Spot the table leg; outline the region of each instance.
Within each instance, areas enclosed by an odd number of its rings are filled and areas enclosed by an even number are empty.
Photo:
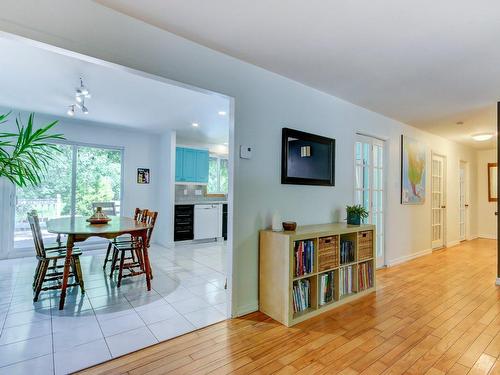
[[[149,260],[147,245],[147,231],[143,231],[141,234],[143,253],[143,258],[146,276],[147,288],[148,291],[152,290],[151,289],[151,273],[150,275],[151,270]]]
[[[60,300],[59,306],[59,310],[63,310],[64,306],[68,281],[71,262],[72,253],[74,242],[73,235],[69,234],[67,240],[67,245],[65,261],[63,275]]]

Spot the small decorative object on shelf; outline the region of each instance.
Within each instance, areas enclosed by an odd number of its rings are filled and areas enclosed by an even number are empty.
[[[276,211],[275,211],[272,217],[272,231],[277,232],[279,232],[283,230],[281,222],[281,218],[280,214]]]
[[[284,231],[295,231],[297,226],[297,223],[292,221],[286,221],[282,223]]]
[[[364,207],[360,205],[354,205],[352,206],[346,206],[347,218],[347,224],[352,225],[359,225],[361,224],[361,220],[366,218],[368,217],[368,213]]]
[[[112,220],[103,213],[105,212],[102,212],[102,207],[97,207],[96,210],[96,212],[89,218],[85,221],[92,223],[90,224],[107,224],[107,223]]]

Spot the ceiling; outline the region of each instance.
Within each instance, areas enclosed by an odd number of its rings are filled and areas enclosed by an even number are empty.
[[[69,105],[75,103],[75,89],[79,84],[80,75],[84,78],[84,82],[93,97],[85,102],[90,112],[86,115],[78,111],[73,118],[156,133],[169,129],[176,130],[179,137],[201,143],[220,144],[227,142],[229,131],[229,99],[220,95],[192,90],[141,76],[122,69],[92,63],[32,46],[15,40],[0,38],[0,50],[10,52],[0,54],[0,80],[1,84],[0,97],[0,106],[17,110],[24,110],[64,117],[68,117],[67,112]],[[192,126],[193,121],[200,124],[197,129]],[[218,115],[220,110],[226,112],[225,116]]]
[[[168,0],[95,0],[101,4],[214,49],[228,54],[403,122],[476,147],[485,148],[493,146],[470,141],[470,135],[480,132],[494,132],[496,127],[495,104],[500,98],[500,45],[497,38],[500,33],[500,2],[493,0],[422,0],[417,2],[405,0],[352,1],[296,0]],[[456,121],[463,121],[465,125],[457,126]]]

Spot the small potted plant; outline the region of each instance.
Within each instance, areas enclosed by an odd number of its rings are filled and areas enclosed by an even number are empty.
[[[352,225],[359,225],[361,224],[361,220],[367,218],[369,214],[368,213],[368,212],[363,206],[359,205],[355,205],[351,206],[346,206],[347,218],[347,224]]]

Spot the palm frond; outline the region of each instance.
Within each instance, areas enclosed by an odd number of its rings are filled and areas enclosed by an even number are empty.
[[[62,134],[51,134],[50,130],[57,125],[58,121],[54,121],[37,129],[34,124],[35,118],[34,113],[31,113],[25,126],[20,115],[15,120],[17,129],[17,133],[0,133],[0,139],[5,139],[0,142],[0,177],[5,177],[15,184],[21,187],[29,185],[37,186],[41,183],[47,170],[48,164],[53,161],[56,153],[61,151],[52,142],[65,139]],[[10,112],[5,115],[0,115],[0,123],[5,122]]]

